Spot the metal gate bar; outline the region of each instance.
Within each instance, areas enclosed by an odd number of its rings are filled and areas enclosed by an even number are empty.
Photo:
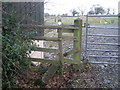
[[[98,58],[120,58],[117,56],[104,56],[92,55],[87,55],[87,57]]]
[[[88,36],[94,36],[107,37],[120,37],[120,35],[109,35],[97,34],[88,34]]]
[[[115,46],[119,46],[119,44],[117,43],[95,43],[87,42],[87,44],[94,45],[110,45]]]
[[[90,26],[87,28],[93,28],[97,29],[95,28],[100,29],[119,29],[120,27],[109,27],[97,26]]]
[[[119,50],[107,50],[95,49],[87,49],[87,51],[94,51],[107,52],[120,52]]]
[[[115,63],[117,62],[113,63],[115,62],[102,62],[94,61],[90,61],[91,64],[107,64],[116,65],[120,65],[120,63]]]

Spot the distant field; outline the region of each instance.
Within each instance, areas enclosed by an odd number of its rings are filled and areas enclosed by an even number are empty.
[[[118,18],[116,17],[89,17],[89,24],[95,25],[99,24],[103,25],[101,24],[110,24],[117,25],[118,23]],[[77,17],[61,17],[62,23],[65,24],[73,24],[75,19],[79,18]],[[46,17],[45,20],[45,24],[57,24],[57,22],[55,22],[55,17]],[[81,17],[80,17],[83,21],[83,23],[86,23],[85,17],[83,16]]]
[[[73,24],[75,19],[79,18],[77,17],[61,17],[62,23],[65,24]],[[55,22],[55,17],[49,17],[45,18],[45,23],[48,24],[57,24],[57,22]]]

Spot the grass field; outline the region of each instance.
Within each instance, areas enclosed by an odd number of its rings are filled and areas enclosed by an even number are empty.
[[[116,17],[89,17],[89,24],[94,25],[98,25],[99,24],[103,25],[104,24],[108,24],[117,25],[118,23],[118,18]],[[61,17],[62,23],[65,24],[73,24],[75,19],[80,18],[78,17]],[[57,24],[57,22],[55,22],[55,17],[46,17],[45,20],[45,24]],[[83,20],[83,24],[86,23],[86,17],[85,16],[81,16],[83,17],[79,17]]]

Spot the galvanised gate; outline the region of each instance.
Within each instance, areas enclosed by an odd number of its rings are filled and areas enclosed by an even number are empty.
[[[119,29],[119,24],[118,26],[119,20],[120,15],[86,15],[86,27],[85,44],[85,57],[88,58],[89,58],[90,62],[94,64],[119,64],[118,61],[119,55],[118,55],[120,51],[119,50],[120,45],[118,39],[120,36],[118,33]],[[90,24],[92,23],[93,25]]]

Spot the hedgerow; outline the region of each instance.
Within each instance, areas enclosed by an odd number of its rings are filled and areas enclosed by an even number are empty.
[[[23,67],[27,69],[29,68],[29,61],[27,59],[28,56],[34,46],[35,46],[32,41],[31,38],[33,36],[37,33],[34,32],[34,30],[30,32],[29,32],[26,30],[21,29],[18,24],[19,20],[14,17],[16,17],[16,13],[12,13],[12,15],[9,15],[9,13],[4,13],[4,9],[3,8],[2,17],[2,50],[1,55],[2,53],[2,69],[3,67],[2,74],[2,87],[3,89],[10,88],[14,87],[16,75],[18,75],[22,72],[23,68]]]

